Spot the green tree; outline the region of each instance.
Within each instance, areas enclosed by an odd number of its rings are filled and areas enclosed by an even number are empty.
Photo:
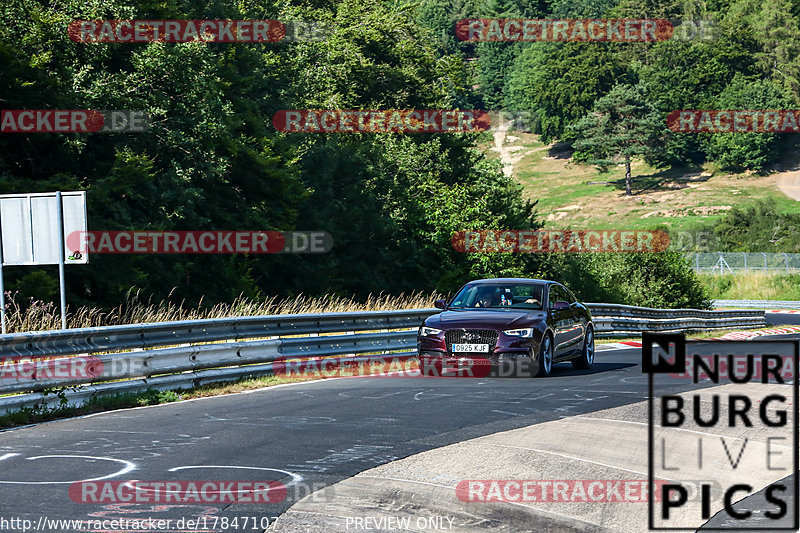
[[[747,206],[735,206],[719,220],[701,225],[698,230],[713,233],[714,250],[723,250],[731,252],[773,252],[796,253],[800,252],[800,234],[796,231],[800,224],[800,212],[781,212],[773,202],[762,200],[755,204]]]
[[[595,101],[611,89],[620,72],[615,63],[614,55],[604,43],[536,43],[524,47],[511,71],[505,103],[506,109],[514,111],[529,111],[532,115],[533,131],[540,134],[543,142],[548,143],[563,136],[569,126],[590,111]]]
[[[354,0],[340,0],[311,7],[278,0],[191,2],[180,0],[130,2],[111,0],[101,5],[71,0],[44,5],[34,0],[21,0],[0,6],[4,20],[14,22],[0,28],[0,54],[4,75],[0,87],[6,109],[141,109],[151,113],[151,130],[141,134],[0,135],[0,192],[87,189],[90,230],[326,230],[334,236],[334,251],[323,256],[257,255],[95,255],[88,266],[68,269],[69,302],[116,306],[132,286],[142,288],[142,298],[162,299],[171,292],[190,303],[231,300],[239,294],[350,293],[433,289],[454,263],[453,276],[468,276],[476,270],[519,271],[520,258],[486,258],[484,263],[453,250],[443,234],[459,225],[534,224],[516,187],[475,146],[479,135],[282,134],[271,128],[270,119],[278,109],[423,109],[450,108],[469,101],[471,81],[460,59],[443,53],[416,22],[414,7],[403,3],[368,4]],[[83,44],[70,41],[64,28],[75,19],[313,19],[333,29],[325,40],[251,45],[217,43]],[[8,286],[28,286],[18,273],[9,271]],[[443,229],[437,231],[431,213],[442,208]],[[505,204],[481,197],[487,189]]]
[[[793,12],[796,8],[790,0],[737,0],[726,13],[724,23],[736,26],[738,32],[744,31],[753,35],[761,49],[754,55],[761,70],[761,76],[771,79],[779,85],[790,90],[796,99],[800,98],[800,22]]]
[[[537,273],[539,277],[561,281],[573,290],[578,298],[587,302],[603,302],[659,308],[691,308],[710,309],[708,296],[696,274],[687,261],[683,252],[669,250],[657,253],[592,253],[570,254],[546,254],[538,260]]]
[[[715,133],[706,135],[705,146],[709,159],[717,162],[722,169],[736,171],[753,170],[762,172],[779,157],[780,149],[784,140],[783,134],[762,132],[746,132],[744,133]],[[754,79],[739,75],[733,81],[719,96],[715,108],[720,109],[751,109],[755,110],[784,109],[792,107],[792,99],[788,91],[770,80]]]
[[[641,86],[617,85],[608,94],[597,101],[592,112],[577,123],[573,129],[576,139],[573,145],[576,151],[573,156],[575,160],[589,162],[604,170],[623,163],[625,167],[625,183],[626,195],[631,195],[631,160],[639,156],[651,161],[658,146],[662,144],[667,134],[664,119],[646,99]]]

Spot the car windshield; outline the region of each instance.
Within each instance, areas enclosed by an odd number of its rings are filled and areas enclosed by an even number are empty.
[[[509,308],[542,309],[543,284],[533,283],[474,283],[464,287],[451,302],[450,307],[455,308]]]

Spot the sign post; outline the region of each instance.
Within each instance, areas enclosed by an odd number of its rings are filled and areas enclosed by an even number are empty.
[[[64,256],[65,250],[64,241],[66,237],[63,233],[64,227],[63,204],[62,194],[59,190],[56,194],[57,216],[59,232],[61,238],[57,238],[59,250],[58,262],[59,268],[60,305],[61,317],[61,329],[67,329],[66,314],[65,278],[64,264],[65,259]]]
[[[68,254],[65,244],[68,235],[74,232],[87,232],[87,226],[85,191],[60,192],[0,195],[0,316],[2,332],[6,333],[5,300],[3,290],[3,266],[30,265],[59,265],[59,271],[61,328],[66,330],[65,264],[88,264],[88,252],[84,254]]]

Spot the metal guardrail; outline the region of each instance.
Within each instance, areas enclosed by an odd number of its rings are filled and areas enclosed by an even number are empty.
[[[629,317],[651,319],[669,319],[689,317],[711,319],[760,316],[758,314],[748,310],[729,310],[723,311],[688,309],[664,309],[630,306],[618,304],[594,303],[586,303],[593,316],[616,317]]]
[[[0,398],[0,411],[38,404],[55,405],[63,398],[42,392],[53,388],[80,387],[64,395],[68,404],[77,405],[94,395],[153,389],[177,389],[273,373],[275,362],[285,359],[342,356],[339,361],[365,361],[386,358],[407,358],[415,355],[417,327],[428,316],[440,312],[437,308],[407,310],[243,317],[115,326],[0,335],[0,359],[46,358],[32,375],[7,375],[0,365],[0,394],[15,394]],[[677,331],[737,327],[759,327],[765,324],[764,311],[706,311],[686,309],[670,310],[597,303],[588,305],[592,311],[597,335],[605,336],[652,331]],[[75,369],[76,364],[85,366],[67,376],[58,375],[57,368]]]
[[[713,300],[712,305],[716,307],[748,308],[763,309],[783,309],[800,310],[800,301],[759,300]]]
[[[748,328],[765,326],[765,315],[764,311],[740,310],[712,311],[692,309],[661,309],[601,303],[588,303],[587,305],[591,311],[596,328],[597,337],[609,337],[640,333],[644,331],[668,332],[743,327]]]
[[[292,335],[303,335],[338,332],[418,327],[424,318],[440,311],[436,309],[416,309],[410,310],[273,315],[134,324],[0,335],[0,356],[49,356],[116,351],[182,344]]]

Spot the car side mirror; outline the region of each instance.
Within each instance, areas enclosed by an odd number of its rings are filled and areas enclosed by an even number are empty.
[[[438,300],[435,300],[434,307],[438,309],[446,309],[447,305],[445,304],[447,304],[446,300],[442,299]]]
[[[551,307],[551,309],[556,310],[561,310],[566,309],[570,307],[569,303],[565,301],[555,301]]]

